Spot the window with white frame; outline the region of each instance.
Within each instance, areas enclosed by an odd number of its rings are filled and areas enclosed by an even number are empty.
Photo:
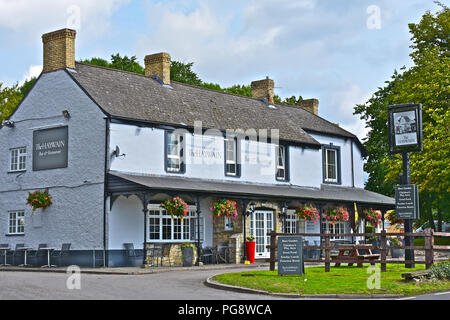
[[[276,179],[279,180],[286,180],[286,147],[282,145],[278,145],[280,146],[276,146]]]
[[[195,235],[198,235],[196,230],[197,226],[196,222],[197,220],[195,207],[190,207],[189,212],[182,220],[179,218],[172,218],[170,214],[165,210],[159,207],[159,205],[156,205],[149,207],[148,216],[148,235],[149,241],[164,241],[168,242],[173,241],[185,241],[196,240]]]
[[[298,227],[299,221],[298,217],[295,213],[295,211],[288,211],[285,219],[283,219],[283,221],[285,224],[284,228],[283,226],[283,232],[285,229],[286,233],[297,233],[299,232]]]
[[[337,148],[331,148],[324,147],[324,182],[331,183],[339,183],[339,149]]]
[[[26,147],[22,147],[20,148],[16,148],[10,149],[10,166],[9,170],[12,172],[18,171],[22,171],[26,170],[26,155],[27,157]]]
[[[226,153],[225,162],[226,160],[225,167],[225,174],[227,175],[234,176],[238,175],[237,164],[237,142],[235,138],[226,138],[225,141],[225,149]]]
[[[8,213],[10,214],[9,215],[8,234],[12,235],[17,234],[24,234],[24,211],[12,211]]]
[[[166,168],[168,172],[183,172],[183,135],[178,133],[168,132],[167,137],[166,145],[167,151]]]
[[[323,233],[327,230],[329,231],[332,236],[331,239],[344,239],[344,237],[339,235],[345,233],[346,223],[347,222],[341,221],[331,222],[327,220],[323,220],[322,223]]]
[[[234,222],[233,218],[226,216],[224,216],[224,230],[226,231],[230,231],[234,229]]]

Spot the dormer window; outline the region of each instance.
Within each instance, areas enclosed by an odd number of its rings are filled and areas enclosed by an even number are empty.
[[[288,147],[284,145],[279,145],[275,147],[276,163],[276,180],[283,181],[287,181],[289,180],[288,171]]]
[[[239,151],[237,138],[226,138],[225,141],[225,154],[226,152],[225,161],[225,175],[228,176],[239,176],[240,174],[240,166],[238,162],[239,156]]]
[[[184,149],[184,139],[182,134],[171,132],[166,132],[166,172],[183,173],[184,171],[183,151]]]
[[[323,169],[324,183],[340,184],[340,148],[336,146],[330,145],[328,146],[323,146]]]

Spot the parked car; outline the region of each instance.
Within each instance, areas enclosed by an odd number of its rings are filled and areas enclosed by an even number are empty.
[[[425,231],[425,230],[430,228],[430,224],[428,221],[415,230],[416,233],[420,233]],[[450,232],[450,222],[444,222],[443,220],[442,225],[442,232]],[[434,220],[435,227],[437,228],[438,224],[438,220]]]

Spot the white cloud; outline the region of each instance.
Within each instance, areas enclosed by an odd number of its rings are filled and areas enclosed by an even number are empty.
[[[67,27],[73,27],[78,22],[79,28],[86,37],[95,37],[106,31],[109,25],[109,20],[113,12],[117,10],[120,6],[131,0],[98,0],[94,1],[88,0],[41,0],[37,1],[23,0],[0,0],[0,29],[4,29],[21,35],[20,40],[23,41],[25,37],[29,39],[40,39],[35,35]]]
[[[19,85],[23,85],[24,82],[34,77],[37,78],[40,74],[42,72],[43,66],[41,65],[32,65],[30,66],[29,66],[28,70],[24,75],[22,81],[19,82]]]

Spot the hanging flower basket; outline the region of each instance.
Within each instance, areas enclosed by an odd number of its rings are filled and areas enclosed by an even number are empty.
[[[385,219],[387,219],[390,223],[392,225],[398,224],[402,224],[403,222],[403,220],[396,218],[396,215],[395,210],[389,210],[385,215]]]
[[[295,212],[298,216],[300,220],[306,220],[311,221],[315,224],[320,218],[318,211],[319,210],[312,205],[304,205],[304,206],[297,208]]]
[[[213,222],[215,222],[216,218],[221,216],[225,216],[230,217],[234,219],[237,217],[238,213],[236,207],[236,202],[231,200],[221,199],[223,200],[219,200],[212,202],[211,207]]]
[[[44,192],[42,192],[38,190],[34,192],[30,193],[27,199],[27,204],[31,206],[33,210],[33,213],[36,209],[40,208],[44,209],[51,205],[52,203],[51,197],[48,192],[47,188]]]
[[[368,223],[375,227],[379,226],[381,223],[382,215],[380,211],[372,210],[374,209],[370,208],[368,209],[364,209],[362,212],[362,213],[361,217],[365,219],[367,223]]]
[[[327,220],[334,224],[335,222],[342,221],[348,221],[349,219],[349,214],[347,209],[342,206],[338,207],[330,207],[326,209],[325,209],[324,213]]]
[[[187,215],[188,213],[189,208],[187,204],[184,200],[179,197],[173,197],[175,198],[168,199],[163,202],[160,206],[162,208],[166,210],[172,217],[173,218],[181,218],[183,221],[183,217]]]

